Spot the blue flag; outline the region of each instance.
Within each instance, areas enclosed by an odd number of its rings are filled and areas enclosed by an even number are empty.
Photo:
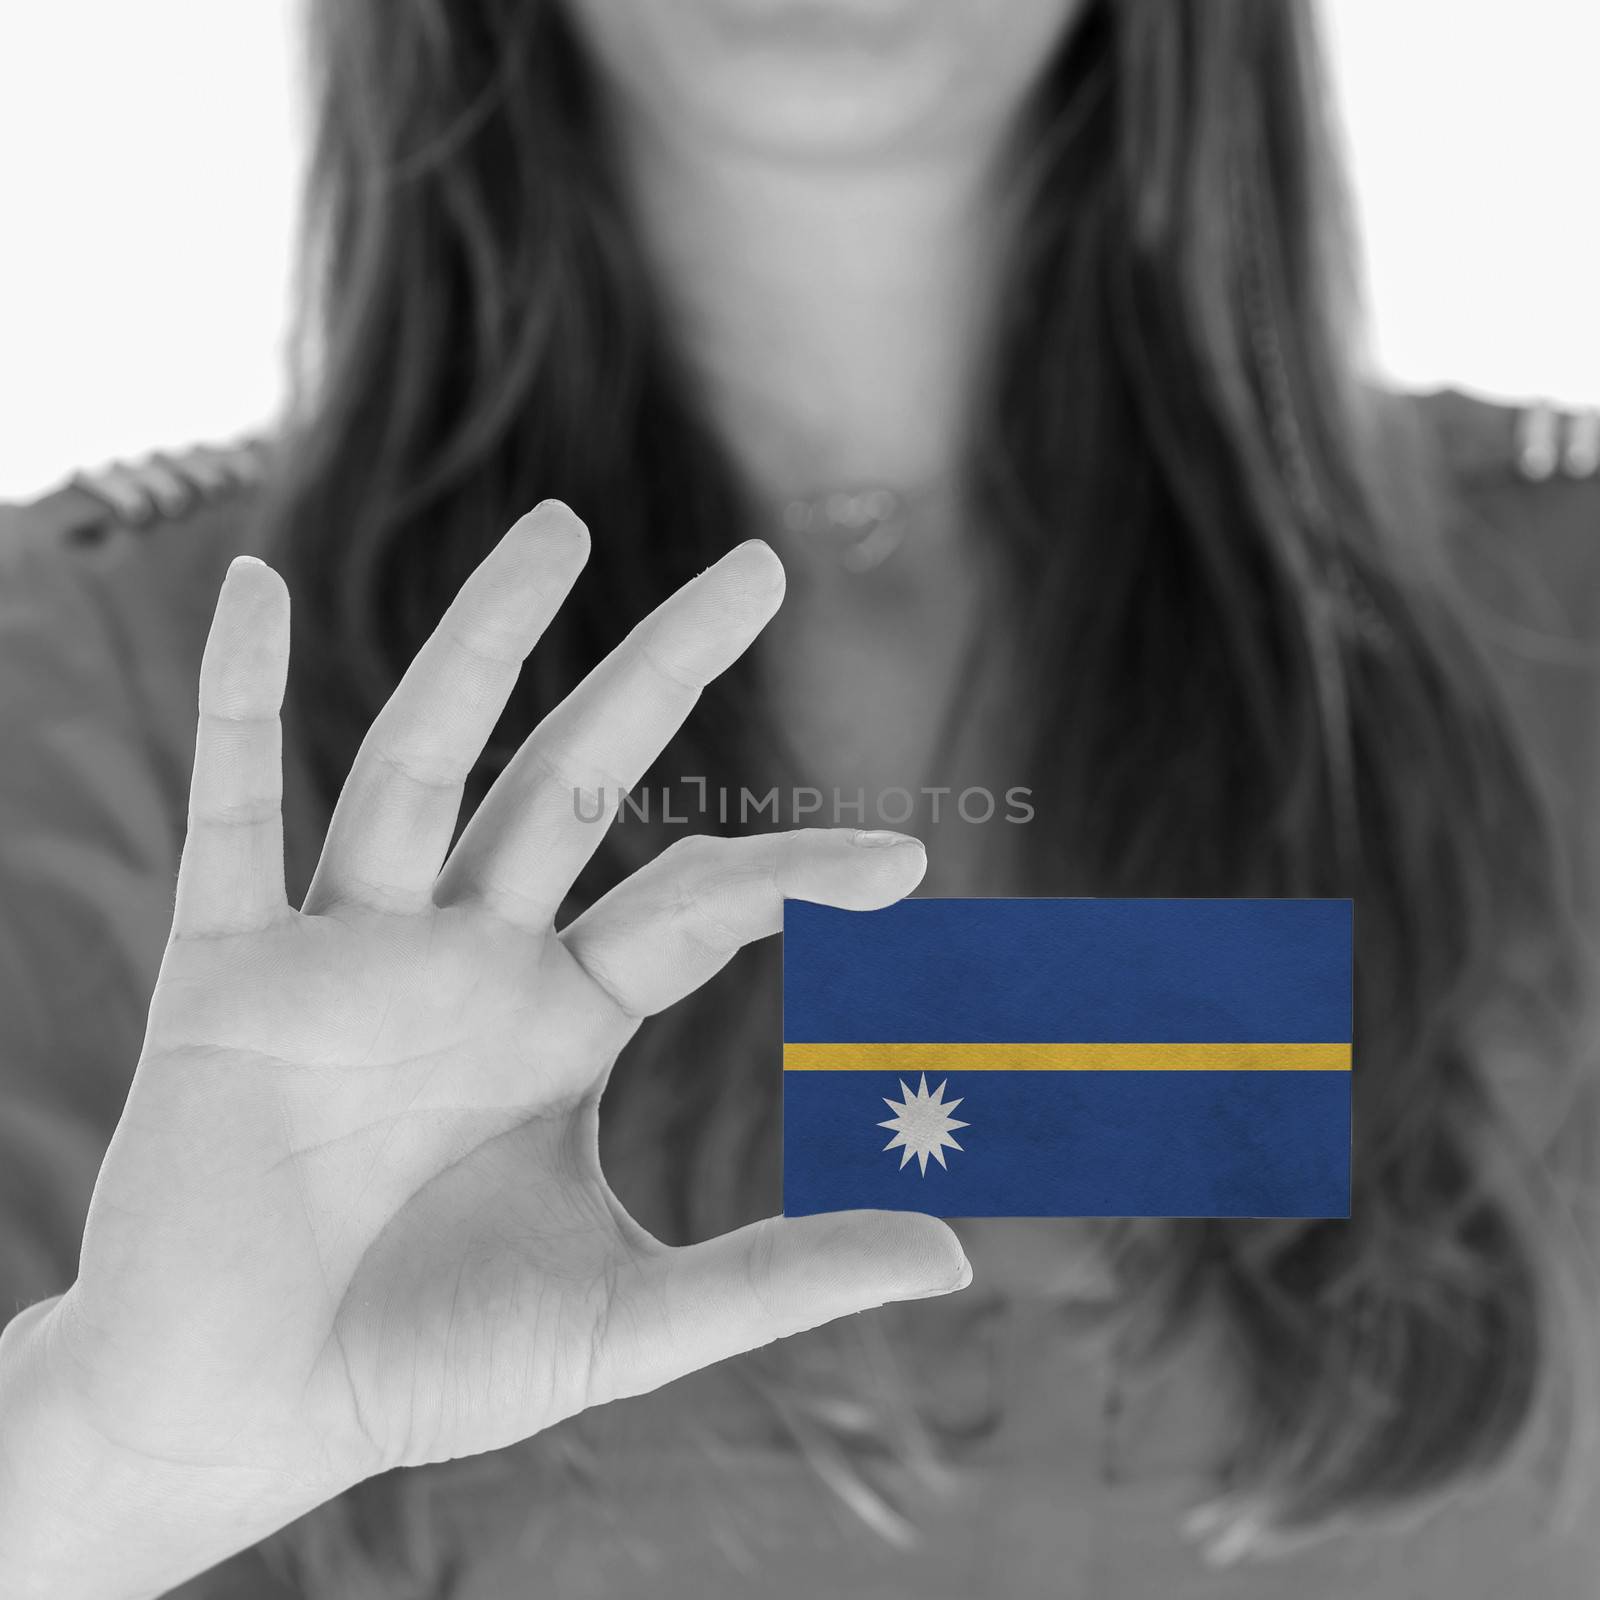
[[[917,1210],[943,1216],[1197,1216],[1342,1217],[1349,1215],[1353,912],[1350,900],[909,899],[870,914],[789,901],[784,920],[784,1212],[793,1215],[860,1207]]]

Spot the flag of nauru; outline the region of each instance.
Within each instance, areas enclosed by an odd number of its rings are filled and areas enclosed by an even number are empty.
[[[789,901],[784,918],[784,1208],[791,1215],[861,1207],[915,1210],[948,1217],[1077,1215],[1340,1217],[1349,1215],[1353,909],[1350,900],[911,899],[869,914]]]

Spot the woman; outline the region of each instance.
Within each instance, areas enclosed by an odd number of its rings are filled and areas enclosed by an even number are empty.
[[[1494,547],[1451,523],[1399,407],[1358,383],[1306,8],[1276,0],[1030,0],[994,14],[976,3],[418,3],[321,7],[312,381],[256,509],[162,529],[138,549],[25,550],[6,585],[15,769],[7,778],[9,1128],[28,1200],[11,1246],[19,1315],[0,1344],[0,1548],[16,1593],[153,1594],[233,1555],[195,1593],[393,1596],[628,1593],[1578,1595],[1594,1570],[1581,1533],[1541,1525],[1560,1454],[1582,1499],[1583,1332],[1594,1314],[1576,1198],[1593,1095],[1579,1064],[1578,746],[1547,712],[1552,630]],[[772,950],[782,895],[874,906],[926,893],[1352,894],[1360,905],[1354,1214],[1349,1222],[966,1223],[871,1215],[760,1224],[775,1191]],[[867,826],[679,843],[659,811],[601,830],[578,813],[649,773],[682,792],[920,793],[915,840]],[[974,824],[936,799],[970,787],[1026,792],[1030,822]],[[72,1278],[70,1251],[103,1142],[126,1091]]]

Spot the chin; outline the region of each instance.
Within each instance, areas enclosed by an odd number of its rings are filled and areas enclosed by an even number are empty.
[[[727,143],[797,155],[862,153],[956,137],[1013,109],[1049,56],[1080,0],[1010,0],[1003,27],[995,27],[992,0],[681,0],[667,7],[653,0],[567,0],[568,10],[603,78],[659,123],[689,127]]]

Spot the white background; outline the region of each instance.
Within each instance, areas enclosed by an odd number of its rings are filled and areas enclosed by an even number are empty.
[[[299,149],[293,0],[14,0],[0,10],[0,497],[27,496],[81,465],[202,439],[218,441],[270,419],[279,401]],[[1455,382],[1499,395],[1600,402],[1600,202],[1600,8],[1590,0],[1324,0],[1367,253],[1376,365],[1410,386]]]

